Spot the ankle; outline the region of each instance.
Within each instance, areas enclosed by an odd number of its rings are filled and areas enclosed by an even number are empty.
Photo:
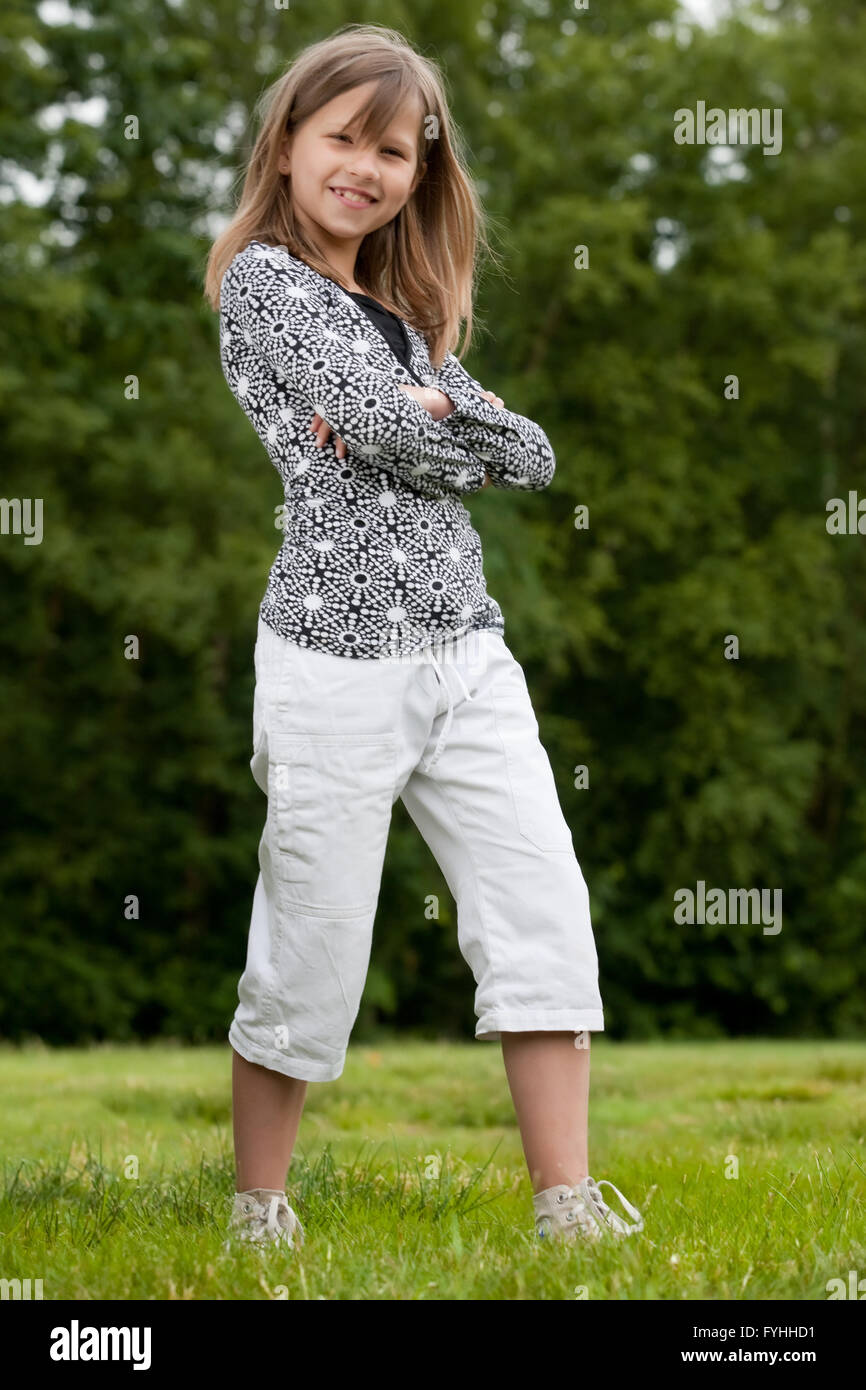
[[[579,1168],[565,1176],[548,1176],[543,1179],[539,1179],[533,1190],[533,1195],[537,1196],[558,1187],[563,1186],[571,1188],[576,1187],[589,1176],[587,1172]]]

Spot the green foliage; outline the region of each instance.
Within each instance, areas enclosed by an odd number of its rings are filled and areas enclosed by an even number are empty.
[[[508,273],[481,279],[482,333],[466,363],[481,382],[548,430],[559,464],[549,491],[525,496],[489,489],[470,501],[484,545],[488,586],[505,610],[508,644],[524,667],[591,897],[608,1031],[617,1036],[711,1036],[735,1031],[856,1035],[866,1026],[863,937],[866,882],[864,536],[827,534],[825,503],[865,484],[862,382],[866,369],[863,102],[866,19],[859,5],[780,4],[757,30],[744,17],[711,34],[663,23],[675,4],[575,8],[554,0],[547,6],[433,7],[376,11],[442,61]],[[4,168],[47,180],[44,202],[12,192],[0,202],[0,439],[3,496],[44,499],[43,544],[0,535],[5,837],[0,876],[0,1035],[63,1042],[138,1035],[224,1038],[243,960],[264,802],[248,773],[256,612],[279,537],[272,524],[280,483],[220,374],[216,320],[200,294],[205,257],[249,145],[248,117],[260,90],[299,46],[359,17],[343,7],[279,10],[148,2],[132,10],[86,0],[94,24],[44,23],[32,8],[12,3],[0,18]],[[472,1033],[472,979],[457,950],[453,902],[432,857],[399,807],[390,841],[360,1036],[381,1021]],[[672,113],[696,104],[783,108],[783,152],[676,145]],[[697,884],[783,889],[784,929],[675,925],[672,894]],[[67,103],[104,100],[100,121]],[[124,659],[126,635],[140,637],[140,660]],[[591,784],[577,791],[572,768],[586,764]],[[724,658],[727,635],[739,637],[739,660]],[[574,529],[577,506],[589,507],[589,529]],[[589,247],[589,269],[573,267],[578,245]],[[130,894],[140,898],[140,920],[124,916]],[[728,375],[739,378],[739,400],[724,398]],[[139,117],[139,139],[124,138],[129,114]],[[57,130],[40,113],[66,107]]]

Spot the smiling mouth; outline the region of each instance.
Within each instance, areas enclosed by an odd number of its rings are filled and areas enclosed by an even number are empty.
[[[371,197],[355,195],[344,189],[332,186],[329,188],[344,205],[361,208],[373,205],[377,200]]]

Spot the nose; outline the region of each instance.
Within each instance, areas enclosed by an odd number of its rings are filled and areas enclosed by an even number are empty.
[[[352,161],[349,166],[352,176],[371,178],[375,176],[377,169],[376,160],[372,145],[363,149],[356,147],[352,152]]]
[[[358,162],[350,167],[346,182],[364,191],[371,191],[377,180],[375,168]]]

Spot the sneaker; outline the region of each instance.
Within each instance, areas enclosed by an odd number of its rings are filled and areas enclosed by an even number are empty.
[[[536,1233],[539,1239],[569,1238],[578,1233],[594,1241],[608,1234],[619,1238],[643,1230],[643,1219],[637,1210],[614,1185],[606,1180],[597,1183],[590,1175],[574,1187],[563,1184],[554,1186],[534,1195]],[[608,1206],[601,1195],[600,1186],[609,1185],[619,1198],[632,1221],[628,1223]]]
[[[285,1192],[259,1188],[235,1194],[229,1226],[228,1238],[222,1247],[226,1251],[230,1250],[234,1240],[260,1245],[281,1243],[290,1248],[304,1243],[304,1230],[299,1219],[289,1204]]]

